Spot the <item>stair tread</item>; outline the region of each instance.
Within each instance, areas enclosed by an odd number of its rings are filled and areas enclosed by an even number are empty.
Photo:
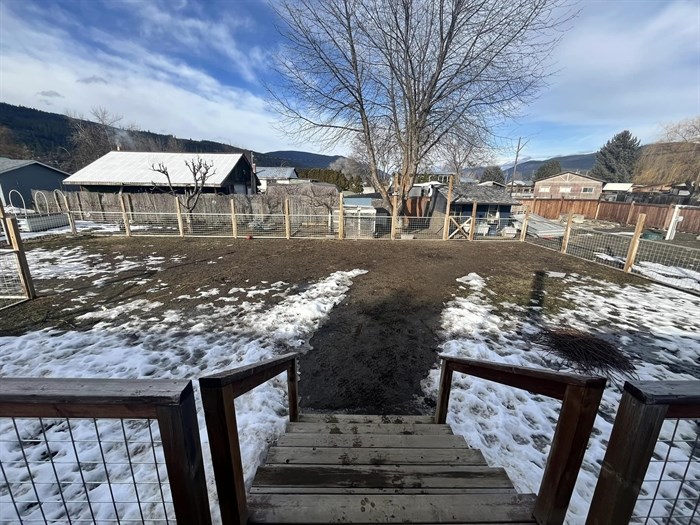
[[[287,424],[287,433],[294,433],[344,434],[390,434],[413,435],[451,435],[452,431],[449,426],[442,424],[429,424],[423,423],[419,424],[405,423],[393,424],[395,423],[318,423],[294,422]]]
[[[372,423],[409,424],[435,424],[434,417],[422,415],[417,416],[413,415],[372,415],[350,414],[299,414],[299,422],[304,423],[363,423],[367,424]]]
[[[363,448],[341,447],[270,447],[266,461],[267,464],[313,464],[320,465],[324,464],[349,465],[415,464],[479,465],[486,466],[485,458],[479,450],[463,448],[452,449],[446,448],[427,448],[423,449],[409,448]]]
[[[350,434],[286,433],[278,439],[277,446],[282,447],[290,446],[297,447],[332,447],[355,448],[449,448],[468,449],[467,444],[463,437],[452,435],[414,435]]]

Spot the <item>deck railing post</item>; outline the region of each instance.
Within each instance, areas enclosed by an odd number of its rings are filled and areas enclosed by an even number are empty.
[[[157,415],[169,480],[177,522],[198,525],[211,525],[211,519],[205,474],[197,420],[194,393],[191,382],[183,392],[179,405],[157,406]]]
[[[247,521],[247,506],[244,480],[233,394],[231,384],[223,387],[206,386],[200,382],[201,393],[217,491],[221,515],[222,525],[245,525]]]
[[[442,363],[439,388],[435,419],[435,424],[445,424],[446,420],[448,406],[453,373],[453,371],[448,361],[444,359]]]
[[[533,512],[534,517],[540,525],[561,525],[564,521],[566,514],[595,420],[604,389],[604,385],[596,387],[567,386],[547,462]]]
[[[289,416],[290,422],[298,422],[299,418],[298,399],[298,383],[297,362],[296,358],[290,362],[287,372],[288,395],[289,409]]]

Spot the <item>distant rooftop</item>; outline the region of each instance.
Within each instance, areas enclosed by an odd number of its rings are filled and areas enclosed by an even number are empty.
[[[163,186],[167,185],[167,178],[161,173],[152,170],[152,166],[162,163],[166,166],[173,186],[182,187],[193,185],[193,176],[185,162],[190,161],[198,157],[208,163],[213,164],[212,174],[203,186],[210,187],[220,187],[225,180],[244,155],[240,154],[215,154],[205,153],[199,154],[185,153],[137,152],[111,151],[66,179],[64,184],[85,185],[110,185],[114,186],[129,185],[148,185]]]
[[[520,203],[510,197],[508,193],[498,186],[462,185],[454,185],[453,192],[453,197],[452,202],[462,204],[472,203],[491,204],[510,204],[515,205]],[[446,196],[448,191],[447,187],[441,187],[437,190]]]
[[[256,174],[259,179],[274,179],[276,180],[293,179],[299,178],[298,177],[295,167],[266,167],[256,166]]]
[[[11,159],[4,157],[0,157],[0,174],[20,168],[26,166],[34,164],[38,164],[48,168],[64,174],[68,176],[69,174],[58,169],[35,160],[27,159]]]

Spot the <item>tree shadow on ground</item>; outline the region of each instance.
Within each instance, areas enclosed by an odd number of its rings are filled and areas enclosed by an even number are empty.
[[[371,300],[347,301],[333,309],[328,320],[309,341],[314,349],[300,356],[300,400],[302,409],[309,411],[332,411],[374,414],[419,414],[432,410],[430,399],[426,400],[421,388],[421,382],[435,364],[439,341],[436,333],[439,328],[442,305],[420,300],[404,291],[393,291],[390,295]]]

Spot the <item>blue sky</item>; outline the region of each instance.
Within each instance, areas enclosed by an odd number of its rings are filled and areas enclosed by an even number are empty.
[[[262,81],[270,79],[269,59],[279,46],[274,13],[265,0],[0,0],[0,97],[2,101],[61,113],[69,111],[87,115],[93,106],[103,106],[124,116],[124,121],[152,131],[175,134],[180,137],[216,140],[260,151],[298,148],[321,153],[345,153],[342,147],[326,152],[313,143],[298,143],[280,131],[274,114],[267,110]],[[522,153],[527,159],[595,151],[615,133],[628,128],[645,143],[657,139],[661,124],[700,114],[700,0],[581,0],[574,6],[580,10],[552,57],[549,85],[516,121],[504,123],[497,132],[515,142],[520,135],[529,141]],[[506,139],[498,160],[506,161],[515,153]]]

